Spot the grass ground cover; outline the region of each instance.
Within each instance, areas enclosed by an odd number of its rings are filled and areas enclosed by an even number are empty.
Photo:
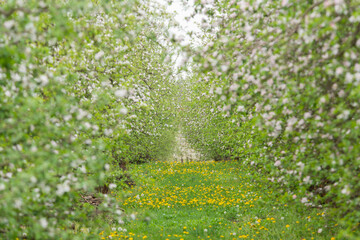
[[[132,174],[137,180],[136,186],[121,194],[114,192],[122,203],[126,215],[131,217],[124,218],[124,224],[110,226],[99,234],[100,239],[213,239],[333,239],[338,230],[337,223],[327,218],[325,209],[310,209],[298,204],[291,197],[279,195],[279,189],[275,190],[276,184],[272,183],[251,168],[245,167],[240,163],[227,161],[228,162],[192,162],[183,164],[175,162],[158,162],[140,165],[132,165]]]

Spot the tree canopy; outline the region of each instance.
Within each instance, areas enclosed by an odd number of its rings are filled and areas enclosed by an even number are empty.
[[[360,217],[360,148],[359,144],[360,132],[360,2],[356,0],[277,1],[267,0],[247,0],[195,1],[194,12],[205,16],[201,25],[200,44],[184,44],[168,30],[174,26],[171,14],[167,13],[165,8],[150,1],[81,0],[39,1],[8,0],[0,3],[0,235],[10,239],[20,237],[36,239],[57,238],[69,238],[73,232],[68,222],[77,222],[89,228],[96,226],[83,205],[96,192],[103,192],[99,211],[113,221],[123,222],[121,205],[107,193],[118,186],[121,179],[129,182],[134,177],[126,174],[129,164],[169,160],[173,152],[177,132],[181,131],[189,143],[207,159],[238,161],[255,169],[279,185],[279,192],[293,197],[308,207],[327,209],[333,218],[339,218],[344,230],[338,235],[344,238],[357,237]],[[177,54],[186,54],[185,64],[178,67],[174,59]],[[118,179],[109,173],[115,171],[119,175]]]

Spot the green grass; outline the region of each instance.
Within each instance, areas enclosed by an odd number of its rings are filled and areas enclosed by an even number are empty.
[[[237,162],[226,161],[228,162],[199,162],[183,163],[159,162],[132,166],[131,174],[136,181],[136,186],[132,189],[125,191],[114,192],[125,211],[122,224],[114,224],[99,234],[100,238],[107,239],[220,239],[307,239],[332,239],[338,230],[335,223],[326,217],[326,211],[319,209],[310,209],[288,197],[281,197],[278,190],[275,191],[276,184],[270,182],[263,176]]]

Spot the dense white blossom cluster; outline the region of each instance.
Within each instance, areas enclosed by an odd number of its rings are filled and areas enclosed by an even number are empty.
[[[204,34],[208,40],[202,48],[196,49],[197,53],[192,53],[194,75],[188,80],[187,87],[191,99],[199,99],[196,105],[186,100],[185,133],[190,141],[203,153],[214,159],[238,159],[270,174],[269,178],[277,181],[291,194],[303,195],[301,202],[314,207],[325,206],[336,207],[335,216],[344,218],[344,226],[351,228],[357,226],[358,220],[359,197],[360,149],[358,144],[360,116],[359,104],[360,94],[359,68],[360,50],[360,14],[358,1],[323,0],[313,1],[274,1],[270,0],[254,1],[222,1],[212,4],[211,8],[203,1],[199,1],[197,7],[199,12],[209,11],[212,26]]]
[[[27,1],[15,0],[11,1],[0,1],[0,205],[0,238],[13,239],[24,236],[34,239],[72,238],[71,224],[75,222],[86,228],[92,225],[90,213],[83,210],[82,205],[89,195],[98,194],[95,189],[105,186],[112,190],[119,185],[108,181],[108,172],[118,169],[123,170],[128,162],[147,161],[165,156],[170,148],[174,133],[173,97],[175,93],[172,62],[163,60],[170,59],[171,47],[169,42],[159,43],[157,38],[167,34],[159,20],[161,14],[154,14],[145,1],[96,1],[87,0],[75,1]],[[98,208],[116,219],[113,213],[120,211],[117,202],[105,194]],[[125,221],[122,215],[118,221]]]

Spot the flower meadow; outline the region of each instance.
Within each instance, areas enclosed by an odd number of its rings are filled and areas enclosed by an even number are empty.
[[[0,0],[0,239],[97,239],[101,238],[154,239],[360,239],[360,214],[360,0],[195,0],[191,1],[149,0]],[[174,2],[187,10],[185,20],[196,24],[196,28],[186,29],[169,10]]]
[[[240,163],[230,161],[220,162],[208,161],[183,163],[177,162],[158,162],[132,167],[133,174],[137,176],[138,182],[135,186],[121,193],[117,198],[125,212],[128,220],[121,225],[110,226],[99,233],[99,239],[240,239],[334,239],[339,230],[338,223],[329,217],[326,210],[305,208],[290,197],[279,194],[275,184],[267,181],[262,175]]]

